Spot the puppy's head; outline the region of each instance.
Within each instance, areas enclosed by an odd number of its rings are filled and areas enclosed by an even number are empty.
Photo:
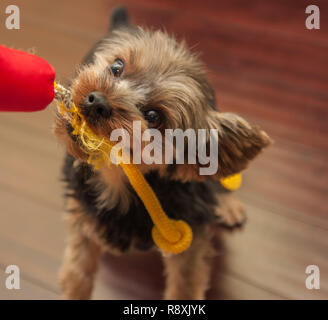
[[[256,156],[262,148],[269,144],[270,140],[265,133],[236,115],[227,113],[220,113],[215,110],[215,99],[213,91],[206,78],[205,69],[197,57],[189,52],[184,43],[178,43],[166,34],[160,31],[153,32],[138,28],[131,31],[127,30],[114,31],[111,36],[96,53],[92,63],[82,67],[72,85],[73,100],[80,109],[90,127],[100,136],[109,138],[114,129],[123,128],[133,137],[133,121],[140,121],[142,132],[149,128],[158,129],[161,135],[165,135],[165,129],[207,129],[207,140],[203,143],[210,143],[210,129],[217,129],[218,151],[218,169],[214,177],[219,178],[238,172],[245,168],[250,160]],[[201,179],[199,170],[202,165],[197,159],[196,163],[165,165],[148,165],[142,164],[144,172],[151,169],[159,169],[161,173],[168,174],[182,180]],[[80,142],[70,135],[71,127],[59,116],[55,132],[58,138],[66,143],[69,152],[74,156],[81,159],[87,159],[80,147]],[[166,139],[162,138],[163,146]],[[143,148],[148,143],[142,143]]]

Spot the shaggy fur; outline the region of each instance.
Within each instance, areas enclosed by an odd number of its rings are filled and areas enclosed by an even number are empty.
[[[88,125],[101,136],[108,137],[114,128],[124,128],[132,135],[132,121],[141,120],[143,131],[150,126],[144,118],[144,110],[156,110],[160,115],[159,129],[219,129],[219,170],[215,176],[199,176],[200,164],[147,165],[142,163],[140,168],[157,195],[169,217],[184,220],[192,227],[195,238],[190,248],[180,256],[163,256],[167,277],[167,287],[163,297],[170,299],[203,299],[209,282],[210,266],[208,259],[213,253],[211,242],[212,235],[209,231],[219,218],[231,227],[244,221],[243,209],[239,202],[218,183],[219,178],[241,171],[271,141],[265,133],[236,115],[216,112],[214,93],[206,78],[205,68],[196,56],[189,51],[184,43],[179,43],[163,32],[131,27],[128,22],[126,12],[121,9],[114,13],[111,33],[107,38],[97,44],[97,48],[90,53],[72,84],[73,99],[77,106],[82,106],[89,93],[97,91],[104,95],[112,109],[110,118],[87,119]],[[71,134],[73,128],[58,114],[55,124],[55,135],[66,146],[68,153],[65,160],[64,173],[67,188],[70,234],[60,276],[64,297],[72,299],[88,299],[91,295],[93,279],[101,251],[108,250],[121,253],[130,250],[149,250],[155,246],[151,237],[152,222],[141,201],[129,184],[121,168],[113,166],[96,171],[86,163],[86,156],[81,149],[80,141]],[[124,62],[125,66],[121,77],[113,77],[108,68],[119,58]]]

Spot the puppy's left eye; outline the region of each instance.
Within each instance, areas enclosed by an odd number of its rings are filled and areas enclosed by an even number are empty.
[[[147,110],[145,111],[144,112],[144,117],[147,122],[148,122],[151,127],[155,127],[159,126],[160,122],[161,122],[161,118],[159,112],[155,110]]]
[[[116,59],[114,63],[110,66],[111,71],[114,77],[120,77],[124,70],[124,62],[120,59]]]

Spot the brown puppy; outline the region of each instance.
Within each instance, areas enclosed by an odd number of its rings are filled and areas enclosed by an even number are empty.
[[[125,10],[117,10],[113,17],[113,27],[108,38],[101,42],[81,69],[72,84],[73,99],[84,115],[89,126],[102,137],[109,137],[115,128],[123,128],[132,136],[133,121],[140,121],[142,132],[148,128],[157,128],[163,134],[166,129],[218,129],[218,170],[213,176],[200,175],[199,169],[204,166],[200,162],[179,164],[147,164],[143,162],[139,165],[170,218],[186,220],[193,229],[194,239],[190,248],[182,254],[163,256],[167,277],[167,284],[164,297],[168,299],[203,299],[209,284],[210,266],[207,259],[213,253],[211,226],[216,223],[218,216],[229,225],[241,223],[244,218],[242,206],[217,182],[221,178],[241,171],[271,141],[265,133],[236,115],[216,112],[214,93],[206,78],[205,68],[198,58],[189,51],[184,43],[179,43],[161,31],[150,31],[129,26]],[[56,119],[55,132],[58,139],[65,144],[68,152],[64,167],[64,173],[67,189],[70,232],[60,277],[64,297],[72,299],[87,299],[91,296],[93,281],[100,255],[102,251],[123,252],[134,249],[147,250],[155,247],[150,233],[153,225],[142,203],[128,182],[121,168],[113,166],[95,170],[86,162],[87,156],[81,149],[81,141],[71,134],[72,128],[59,114]],[[143,149],[148,143],[142,143]]]

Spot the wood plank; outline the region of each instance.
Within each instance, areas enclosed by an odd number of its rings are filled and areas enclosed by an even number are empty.
[[[228,266],[229,273],[241,279],[246,279],[253,284],[269,290],[290,299],[328,299],[328,282],[325,276],[328,265],[327,257],[328,243],[328,237],[327,230],[319,227],[313,227],[305,223],[294,220],[282,215],[278,215],[262,208],[255,207],[254,204],[247,204],[248,215],[249,217],[245,232],[237,232],[230,234],[224,233],[223,238],[226,249],[225,262]],[[306,280],[305,268],[309,265],[318,265],[322,272],[320,285],[320,290],[308,290],[305,286],[305,278]]]
[[[313,33],[309,33],[305,26],[305,8],[310,4],[305,0],[295,0],[287,1],[281,0],[262,3],[255,0],[224,0],[219,3],[209,0],[203,1],[201,5],[195,0],[176,1],[172,0],[162,2],[158,1],[144,0],[139,1],[137,6],[134,1],[128,0],[122,0],[122,3],[126,5],[136,13],[138,23],[143,24],[151,23],[151,25],[156,25],[158,12],[162,12],[162,15],[170,13],[181,17],[184,15],[192,15],[194,20],[191,21],[213,21],[217,23],[222,22],[227,25],[238,25],[242,28],[249,30],[263,31],[267,33],[268,37],[282,34],[291,38],[295,38],[306,43],[327,43],[327,29],[321,28],[320,32]],[[319,6],[321,10],[321,14],[324,19],[327,15],[327,2],[320,2]],[[323,26],[327,23],[323,21]]]

